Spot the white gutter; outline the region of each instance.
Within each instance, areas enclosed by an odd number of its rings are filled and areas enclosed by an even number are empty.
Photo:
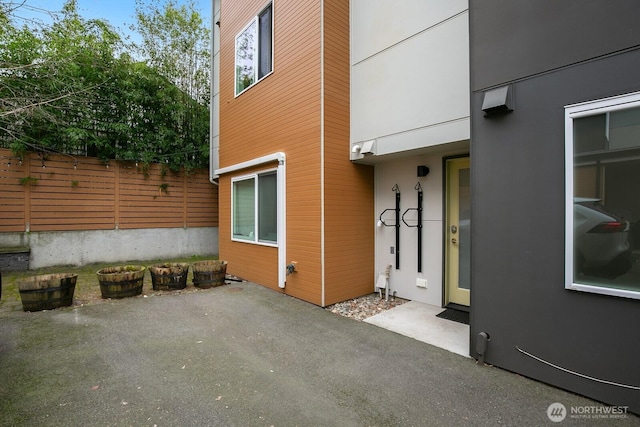
[[[219,169],[213,171],[213,178],[217,178],[221,175],[277,161],[278,163],[277,183],[278,205],[277,211],[278,213],[277,221],[278,247],[278,286],[285,289],[286,281],[286,180],[285,152],[277,152],[271,154]]]

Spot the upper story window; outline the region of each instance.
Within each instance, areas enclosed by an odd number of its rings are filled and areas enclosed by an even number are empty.
[[[272,72],[273,68],[273,6],[270,2],[236,37],[235,42],[235,94],[237,96]]]
[[[565,252],[566,262],[565,287],[569,289],[640,299],[640,235],[640,92],[565,107],[566,187],[566,248]]]

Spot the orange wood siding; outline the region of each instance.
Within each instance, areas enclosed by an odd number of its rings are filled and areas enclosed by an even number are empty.
[[[30,232],[45,231],[92,230],[114,229],[114,198],[113,193],[114,181],[113,172],[95,159],[85,162],[79,162],[75,169],[73,159],[63,156],[50,156],[43,162],[37,155],[29,155],[29,161],[23,163],[25,176],[30,176],[37,179],[36,183],[29,184],[30,198]]]
[[[324,14],[325,130],[325,306],[373,292],[374,280],[374,183],[373,167],[354,164],[349,160],[350,123],[349,8],[349,2],[338,0],[324,0]]]
[[[279,151],[286,153],[287,186],[287,261],[298,261],[298,272],[287,277],[286,293],[320,305],[321,277],[320,260],[320,94],[320,3],[314,0],[279,0],[274,2],[274,60],[273,73],[254,85],[238,97],[234,97],[234,50],[235,36],[267,3],[263,1],[223,1],[221,7],[220,95],[220,166],[225,167]],[[228,261],[231,273],[277,290],[277,249],[268,247],[231,241],[230,175],[220,180],[220,258]],[[234,176],[244,174],[248,171],[238,171]],[[265,165],[262,169],[272,168],[276,165]]]
[[[183,187],[181,178],[169,172],[163,173],[161,168],[150,168],[145,179],[144,172],[132,163],[123,163],[119,169],[119,228],[142,228],[146,223],[150,227],[184,227],[183,204]],[[141,216],[137,213],[141,211],[146,211],[147,215]]]
[[[26,176],[25,169],[24,160],[21,165],[18,159],[11,155],[10,150],[0,150],[0,232],[20,232],[25,231],[25,225],[27,222],[25,205],[27,200],[29,200],[30,186],[20,184],[20,180]]]
[[[222,0],[221,11],[220,94],[220,167],[226,167],[279,151],[286,153],[287,262],[297,261],[296,273],[287,276],[285,293],[321,305],[373,292],[373,170],[369,167],[351,164],[349,157],[349,2],[344,0],[278,0],[274,2],[274,72],[236,98],[234,92],[235,35],[268,3],[261,1],[240,1]],[[220,178],[220,258],[229,261],[229,272],[277,290],[277,249],[268,247],[231,241],[231,178],[250,172],[239,171]],[[324,22],[324,58],[322,48],[323,18]],[[272,168],[276,165],[265,165],[255,170]],[[323,235],[323,200],[325,218]],[[324,72],[324,94],[322,83]]]
[[[165,227],[217,227],[217,188],[208,181],[208,170],[200,170],[187,174],[162,173],[160,165],[150,165],[146,172],[132,163],[110,161],[108,169],[104,163],[94,158],[79,157],[75,160],[69,156],[51,155],[44,160],[44,169],[42,158],[32,153],[21,161],[8,150],[0,150],[0,232],[101,230],[119,228],[125,229]],[[33,178],[30,183],[19,183],[26,177]]]
[[[219,235],[219,258],[228,262],[227,273],[261,284],[275,290],[279,290],[277,268],[278,258],[277,249],[253,244],[231,241],[231,176],[222,176],[219,182],[219,194],[220,206],[225,207],[219,211],[220,222]]]
[[[185,205],[186,227],[218,227],[218,222],[219,211],[218,202],[218,187],[209,181],[209,170],[200,170],[193,173],[187,174],[184,181],[185,189]]]

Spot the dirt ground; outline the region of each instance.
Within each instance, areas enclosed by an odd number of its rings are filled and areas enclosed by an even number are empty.
[[[121,263],[97,263],[80,266],[62,266],[48,267],[24,271],[10,271],[2,272],[2,296],[0,302],[0,312],[22,311],[22,304],[18,287],[19,283],[34,276],[59,273],[70,273],[78,275],[74,295],[73,306],[79,306],[109,301],[102,298],[97,275],[97,271],[107,267],[122,265],[142,265],[146,267],[164,263],[175,262],[190,263],[215,258],[209,257],[195,257],[148,261],[129,261]],[[193,273],[190,267],[187,280],[187,286],[184,290],[164,291],[153,291],[150,273],[146,272],[144,280],[143,295],[150,296],[166,294],[176,294],[200,291],[192,283]]]
[[[23,310],[18,285],[21,281],[37,276],[47,274],[71,273],[78,275],[74,292],[73,305],[78,306],[103,303],[110,300],[102,298],[96,272],[104,268],[125,265],[142,265],[148,267],[154,265],[166,263],[190,263],[215,258],[209,257],[192,257],[188,258],[166,259],[151,261],[129,261],[121,263],[96,263],[83,266],[59,266],[23,271],[8,271],[2,273],[2,297],[0,301],[0,313],[5,313]],[[325,309],[339,315],[357,320],[362,320],[406,302],[406,300],[397,297],[387,301],[376,293],[364,296],[325,307]],[[142,297],[158,296],[169,294],[176,295],[200,291],[203,290],[192,285],[193,274],[191,266],[188,275],[186,288],[181,290],[161,291],[153,290],[150,273],[145,272],[144,284]]]

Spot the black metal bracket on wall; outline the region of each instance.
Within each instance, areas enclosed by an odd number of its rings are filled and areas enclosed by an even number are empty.
[[[399,188],[396,183],[392,189],[395,193],[395,208],[391,208],[383,210],[379,217],[379,221],[382,225],[387,226],[393,226],[388,224],[387,225],[382,217],[387,211],[394,210],[395,212],[395,230],[395,256],[396,260],[395,265],[396,270],[400,269],[399,268],[400,260],[400,250],[399,246],[400,232],[400,192]]]
[[[417,208],[409,208],[403,213],[402,217],[402,221],[407,227],[418,228],[417,245],[417,271],[422,273],[422,214],[423,192],[419,181],[414,188],[418,191],[418,195]],[[417,225],[411,225],[406,222],[404,218],[407,213],[414,210],[418,212]]]

